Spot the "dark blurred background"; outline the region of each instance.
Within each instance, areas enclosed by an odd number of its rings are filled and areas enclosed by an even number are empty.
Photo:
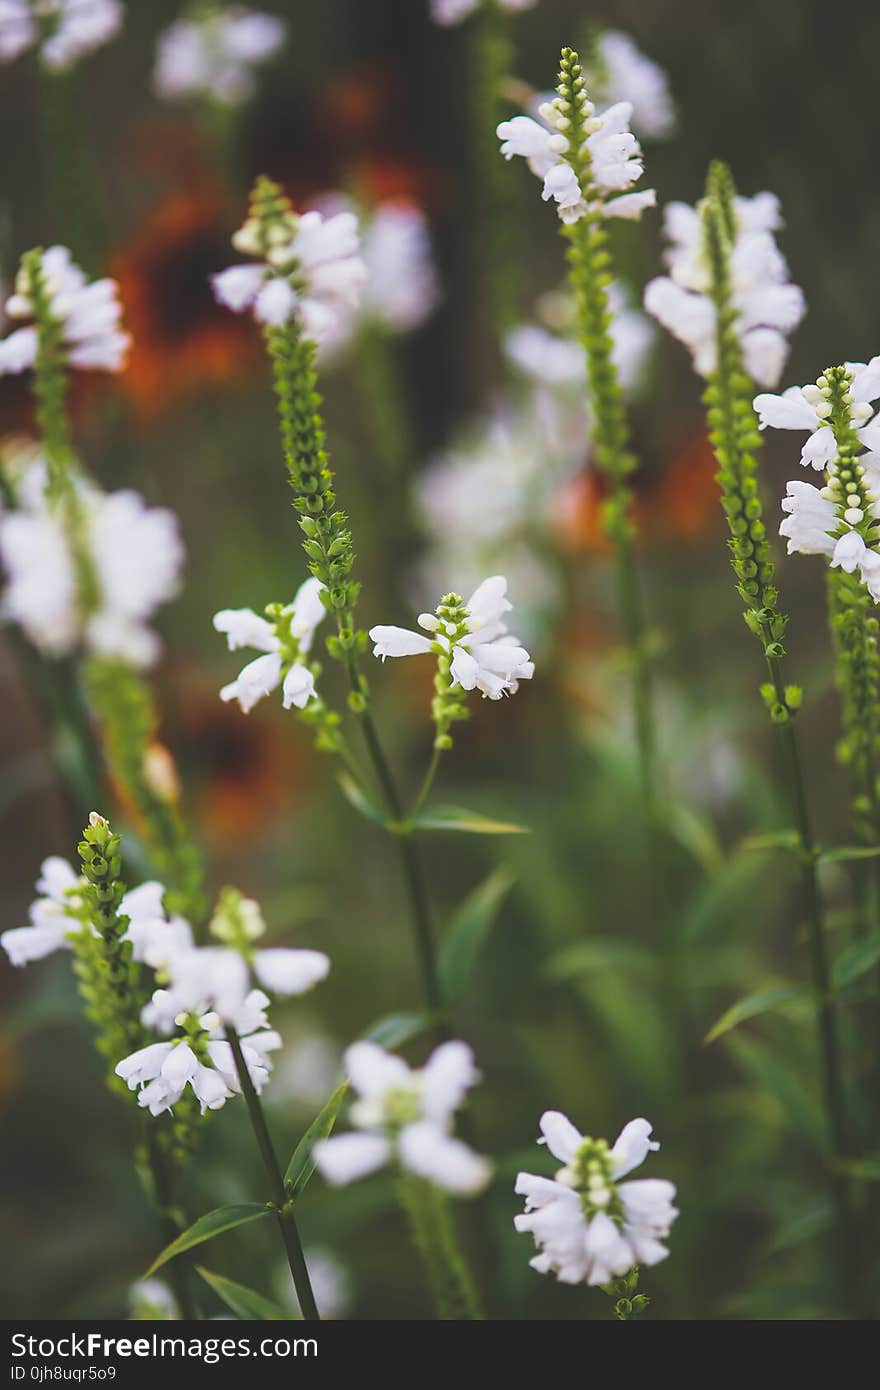
[[[587,1131],[612,1136],[632,1114],[648,1114],[664,1144],[653,1170],[679,1183],[681,1214],[668,1263],[645,1279],[657,1317],[822,1317],[828,1216],[819,1172],[812,1033],[802,1021],[778,1018],[706,1049],[704,1032],[732,999],[789,970],[800,927],[790,866],[735,849],[745,832],[787,823],[758,685],[758,651],[742,624],[727,565],[696,380],[679,345],[658,338],[645,387],[633,405],[650,616],[663,641],[658,667],[662,757],[682,822],[670,828],[666,898],[649,889],[608,566],[589,515],[575,515],[565,534],[575,596],[556,628],[541,635],[537,678],[510,703],[475,709],[442,773],[442,797],[527,823],[534,833],[508,841],[436,836],[426,848],[439,922],[500,858],[517,879],[457,1022],[487,1076],[474,1108],[480,1142],[500,1163],[491,1194],[459,1212],[493,1317],[607,1317],[603,1296],[557,1286],[528,1270],[528,1242],[512,1233],[514,1172],[543,1160],[533,1145],[539,1111],[556,1105]],[[206,851],[212,890],[229,881],[260,898],[277,938],[328,949],[335,969],[322,990],[276,1019],[291,1047],[267,1096],[285,1153],[319,1106],[343,1046],[382,1013],[412,1007],[419,997],[391,848],[342,801],[305,731],[268,701],[246,719],[216,696],[238,668],[210,626],[214,610],[288,598],[304,574],[256,331],[213,305],[206,276],[234,260],[227,247],[256,173],[277,177],[299,205],[334,187],[419,200],[429,216],[444,298],[425,327],[394,347],[414,434],[411,477],[505,389],[480,268],[487,254],[472,163],[468,63],[471,26],[442,30],[429,22],[427,0],[343,0],[264,6],[291,21],[285,52],[264,71],[234,139],[198,111],[161,105],[149,91],[156,37],[180,6],[156,0],[129,5],[124,35],[77,69],[77,100],[101,195],[93,216],[109,271],[118,277],[135,346],[125,377],[76,385],[73,406],[81,451],[104,487],[132,486],[179,512],[188,552],[185,591],[160,619],[167,650],[155,677],[165,741],[180,765],[186,810]],[[873,168],[880,131],[875,75],[880,15],[873,4],[838,12],[818,0],[541,2],[510,24],[522,79],[551,86],[561,44],[576,44],[588,24],[622,28],[668,72],[680,123],[673,140],[646,145],[646,180],[661,201],[698,198],[710,157],[729,160],[742,193],[777,192],[787,221],[781,244],[809,303],[782,385],[813,380],[827,364],[880,351],[876,264],[880,211]],[[153,1219],[130,1166],[126,1108],[105,1091],[65,960],[56,958],[18,973],[0,965],[1,1310],[4,1316],[77,1317],[124,1314],[129,1289],[158,1248]],[[73,856],[78,829],[53,778],[47,737],[11,645],[0,638],[1,925],[21,925],[45,854]],[[385,526],[394,498],[377,483],[356,355],[322,379],[332,459],[358,544],[363,624],[412,621],[411,564],[421,542]],[[308,1246],[332,1252],[345,1274],[344,1316],[419,1317],[427,1309],[388,1183],[380,1177],[336,1194],[311,1184],[301,1219]],[[35,67],[26,58],[1,69],[0,275],[8,282],[27,246],[76,240],[63,211],[79,203],[47,176]],[[846,837],[846,786],[833,758],[836,706],[825,639],[821,565],[797,558],[782,565],[793,664],[808,693],[802,731],[823,842]],[[191,1211],[261,1195],[261,1177],[236,1103],[211,1119],[187,1180]],[[415,787],[428,747],[429,674],[404,663],[369,673],[404,781]],[[558,225],[526,170],[514,166],[519,315],[563,275]],[[208,1264],[271,1292],[279,1279],[271,1233],[254,1227],[218,1242]],[[637,295],[661,262],[659,215],[619,229],[619,255]],[[779,434],[764,450],[770,518],[797,458],[796,444]],[[25,431],[30,411],[19,379],[0,380],[0,433]],[[832,905],[848,897],[844,878],[827,881]]]

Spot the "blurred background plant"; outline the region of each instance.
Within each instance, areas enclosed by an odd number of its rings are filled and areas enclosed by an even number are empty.
[[[464,724],[442,771],[443,797],[532,827],[527,837],[431,836],[425,857],[442,924],[499,863],[507,893],[455,1017],[485,1073],[476,1116],[480,1147],[498,1158],[497,1182],[471,1208],[470,1246],[490,1317],[609,1317],[608,1301],[537,1278],[513,1229],[515,1171],[534,1164],[537,1114],[552,1105],[588,1132],[613,1134],[633,1114],[651,1117],[682,1207],[668,1262],[642,1279],[653,1317],[824,1317],[841,1310],[826,1274],[831,1230],[813,1032],[798,998],[703,1040],[737,998],[784,985],[804,933],[794,857],[743,841],[790,824],[752,649],[733,594],[699,390],[684,350],[634,318],[628,372],[640,554],[654,632],[659,761],[668,813],[661,845],[663,894],[651,877],[613,582],[579,396],[562,354],[522,336],[524,324],[564,341],[571,329],[557,229],[524,170],[497,164],[504,191],[505,330],[499,334],[484,269],[497,256],[467,89],[487,57],[483,27],[433,25],[427,0],[326,0],[320,7],[265,2],[296,38],[264,46],[251,80],[226,73],[220,100],[154,80],[157,39],[182,13],[174,0],[126,6],[121,32],[70,72],[40,69],[32,52],[4,66],[0,276],[8,286],[24,249],[65,240],[90,271],[115,274],[134,344],[127,373],[76,381],[71,402],[82,452],[103,488],[130,486],[178,513],[188,553],[183,592],[163,613],[154,759],[175,759],[188,820],[205,849],[209,893],[230,880],[260,900],[275,929],[328,951],[334,968],[318,999],[274,1015],[287,1044],[265,1097],[280,1146],[289,1151],[332,1087],[344,1046],[382,1014],[409,1010],[419,1001],[391,845],[339,797],[333,774],[291,715],[265,702],[246,719],[217,698],[231,665],[209,621],[216,608],[294,592],[304,574],[257,333],[214,303],[207,276],[224,267],[253,176],[268,172],[302,207],[342,193],[377,223],[382,207],[423,214],[436,268],[418,314],[366,315],[321,364],[333,465],[356,538],[363,624],[400,620],[495,569],[506,573],[538,671],[526,691]],[[679,125],[674,138],[645,139],[647,178],[661,201],[699,198],[710,158],[727,160],[744,195],[772,188],[787,220],[781,244],[809,304],[783,382],[812,381],[827,364],[880,349],[880,309],[871,294],[880,203],[868,177],[880,120],[872,94],[880,15],[843,30],[820,0],[687,4],[682,0],[542,0],[507,24],[516,77],[541,89],[555,73],[560,45],[602,28],[622,29],[667,71]],[[66,964],[55,957],[23,974],[0,969],[0,1221],[17,1256],[0,1271],[0,1305],[7,1316],[121,1316],[157,1245],[152,1215],[133,1178],[124,1115],[106,1091]],[[27,684],[15,642],[0,634],[2,927],[22,924],[42,857],[70,853],[81,824],[58,779],[48,725]],[[416,1317],[427,1313],[389,1178],[336,1191],[311,1183],[299,1219],[342,1316]],[[848,777],[834,760],[838,715],[820,564],[782,563],[791,650],[809,699],[797,719],[821,844],[850,840]],[[371,675],[379,719],[414,793],[429,747],[430,663],[392,663]],[[193,1212],[261,1193],[250,1137],[226,1108],[210,1121],[211,1163],[192,1163],[186,1183]],[[621,305],[635,306],[660,264],[659,216],[613,228]],[[277,1250],[260,1224],[211,1247],[211,1267],[272,1293]],[[836,940],[848,942],[852,895],[846,864],[820,869]],[[0,377],[0,438],[28,434],[31,408],[21,377]],[[857,987],[843,1014],[849,1073],[865,1082],[872,1070]],[[793,457],[779,434],[762,451],[771,528]],[[59,102],[77,158],[56,178]]]

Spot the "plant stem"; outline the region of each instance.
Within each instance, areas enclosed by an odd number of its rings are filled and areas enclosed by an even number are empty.
[[[285,1189],[284,1180],[270,1136],[261,1104],[250,1077],[236,1030],[228,1025],[226,1035],[231,1047],[239,1081],[257,1143],[269,1180],[277,1221],[301,1311],[304,1320],[319,1320],[320,1316],[314,1297],[291,1199]]]
[[[458,1247],[448,1201],[444,1193],[433,1184],[405,1172],[398,1179],[398,1195],[409,1222],[412,1237],[422,1259],[438,1317],[443,1320],[479,1320],[483,1318],[470,1272]]]

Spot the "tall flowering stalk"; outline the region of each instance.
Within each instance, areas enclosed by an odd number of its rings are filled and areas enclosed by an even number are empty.
[[[794,720],[802,701],[802,688],[786,682],[784,671],[786,616],[780,609],[774,562],[767,536],[757,471],[758,422],[753,405],[754,377],[746,369],[746,354],[752,370],[776,380],[787,350],[782,330],[799,319],[803,301],[795,287],[783,285],[784,263],[766,242],[767,232],[742,235],[743,210],[728,169],[717,161],[710,167],[706,193],[696,225],[688,218],[690,244],[673,266],[689,288],[674,281],[653,282],[646,294],[646,306],[688,343],[707,382],[705,393],[710,439],[716,456],[722,505],[729,525],[731,559],[747,626],[761,644],[769,679],[760,689],[769,715],[779,733],[798,838],[802,891],[809,934],[811,972],[816,1003],[824,1101],[832,1152],[838,1165],[848,1153],[848,1124],[837,1012],[831,988],[828,941],[817,864],[818,855]],[[844,1242],[843,1263],[850,1257],[852,1231],[847,1184],[838,1172],[831,1174]],[[767,279],[735,280],[744,260],[767,266]],[[767,309],[774,299],[784,299],[782,308]]]
[[[611,261],[604,222],[608,217],[636,218],[655,201],[653,190],[624,193],[643,173],[638,143],[629,130],[630,103],[618,103],[598,117],[588,99],[578,54],[569,48],[563,48],[555,99],[540,109],[541,122],[520,116],[498,126],[504,156],[522,155],[544,183],[543,198],[557,202],[562,231],[567,241],[571,284],[577,305],[579,334],[585,355],[592,430],[598,464],[611,489],[603,511],[603,525],[615,551],[619,599],[632,666],[634,715],[643,793],[649,807],[656,802],[655,736],[649,655],[634,553],[635,528],[629,479],[637,464],[631,452],[622,389],[614,357],[609,296]]]

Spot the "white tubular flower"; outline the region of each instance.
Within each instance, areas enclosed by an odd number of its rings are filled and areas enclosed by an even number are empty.
[[[243,712],[248,713],[264,697],[281,686],[283,707],[303,709],[317,695],[313,672],[304,659],[309,655],[316,629],[326,613],[321,594],[325,586],[312,576],[300,586],[291,605],[283,608],[279,605],[271,605],[272,621],[260,617],[250,609],[222,610],[213,616],[214,629],[226,635],[230,652],[247,646],[266,654],[248,662],[235,681],[222,688],[220,695],[223,701],[237,700]]]
[[[40,44],[40,59],[49,69],[62,70],[70,68],[82,57],[102,46],[116,35],[122,26],[123,10],[120,0],[0,0],[0,61],[10,61],[28,49]]]
[[[193,18],[181,18],[159,36],[153,80],[154,89],[160,98],[174,100],[202,97],[221,105],[238,106],[250,99],[256,88],[255,69],[265,64],[277,54],[287,38],[287,23],[277,16],[234,6]]]
[[[625,100],[632,104],[632,125],[645,138],[661,139],[669,137],[676,129],[676,115],[670,94],[667,76],[661,67],[644,54],[626,33],[608,29],[600,35],[598,42],[599,71],[596,75],[596,90],[603,102],[613,103]]]
[[[585,1138],[561,1112],[549,1111],[541,1117],[542,1142],[564,1164],[553,1180],[527,1173],[518,1174],[515,1191],[526,1198],[524,1213],[513,1220],[517,1231],[531,1233],[539,1252],[529,1263],[541,1273],[555,1273],[560,1283],[601,1285],[629,1272],[635,1265],[654,1265],[669,1253],[662,1243],[678,1213],[673,1204],[676,1189],[670,1182],[654,1179],[620,1182],[660,1145],[649,1138],[653,1127],[643,1118],[626,1124],[611,1149],[605,1141]]]
[[[431,0],[431,17],[436,23],[447,27],[457,25],[479,7],[481,0]],[[533,8],[539,0],[497,0],[501,9],[511,12],[520,12]]]
[[[525,158],[532,172],[543,181],[543,200],[555,200],[560,219],[567,224],[577,221],[589,211],[596,211],[603,216],[638,220],[645,209],[656,204],[655,190],[626,193],[641,177],[644,170],[639,143],[628,127],[633,107],[629,101],[616,102],[598,116],[592,103],[581,92],[580,111],[586,136],[577,159],[586,164],[590,186],[582,188],[576,170],[566,157],[571,153],[569,136],[565,133],[572,125],[561,97],[542,102],[537,111],[538,119],[521,115],[500,123],[496,130],[501,143],[501,153],[508,161],[517,155]]]
[[[846,573],[857,572],[875,602],[880,602],[880,554],[877,524],[880,519],[880,455],[874,451],[880,444],[880,417],[875,415],[871,404],[880,398],[880,355],[867,363],[850,363],[826,371],[814,385],[790,388],[779,396],[759,395],[754,402],[762,427],[810,431],[800,462],[825,473],[825,484],[821,489],[803,481],[789,482],[781,507],[785,514],[779,533],[787,539],[788,553],[821,554]]]
[[[159,1279],[152,1278],[134,1282],[129,1291],[129,1301],[130,1315],[133,1320],[177,1320],[181,1318],[180,1308],[174,1295],[169,1287]]]
[[[29,908],[30,926],[8,930],[0,934],[0,944],[13,966],[20,966],[45,957],[57,950],[69,948],[68,934],[80,930],[82,902],[79,894],[85,880],[77,874],[68,862],[59,856],[51,856],[43,861],[36,885],[38,896]]]
[[[278,213],[270,229],[266,229],[252,216],[232,239],[237,249],[262,259],[231,268],[211,277],[216,300],[237,313],[250,309],[258,322],[275,328],[298,318],[304,334],[319,345],[344,329],[359,300],[360,290],[367,276],[359,251],[358,217],[349,211],[326,217],[315,209],[298,216],[287,210]]]
[[[66,359],[72,367],[118,372],[123,369],[131,338],[121,327],[121,309],[116,281],[104,279],[88,283],[84,273],[72,260],[68,249],[59,245],[42,252],[41,265],[50,314],[60,327]],[[14,331],[0,343],[0,375],[18,373],[35,365],[38,347],[37,328],[29,325]],[[11,319],[33,319],[34,307],[30,294],[27,271],[21,269],[16,280],[16,291],[6,302],[6,312]]]
[[[413,203],[390,202],[379,205],[365,226],[363,237],[363,256],[366,272],[363,300],[363,312],[394,333],[407,333],[419,326],[430,314],[439,299],[439,286],[432,257],[427,222],[422,210]]]
[[[139,495],[129,490],[105,495],[88,483],[75,483],[82,507],[82,543],[97,587],[88,613],[83,613],[77,578],[77,566],[66,527],[46,499],[44,465],[36,464],[18,493],[19,508],[0,515],[0,558],[8,578],[0,612],[8,620],[18,623],[38,649],[50,656],[67,656],[81,644],[94,654],[118,656],[139,668],[149,667],[159,655],[159,640],[146,624],[156,608],[177,593],[184,554],[177,518],[168,509],[148,507]]]
[[[760,385],[774,385],[779,379],[788,355],[788,336],[797,327],[806,309],[802,289],[788,281],[788,268],[772,234],[781,224],[778,200],[771,193],[761,193],[752,198],[734,198],[736,234],[730,257],[731,300],[736,313],[736,328],[747,373]],[[705,378],[714,372],[716,365],[716,308],[710,296],[710,269],[705,255],[700,210],[683,203],[669,203],[664,212],[664,229],[670,244],[666,257],[670,275],[652,280],[645,289],[644,307],[690,351],[696,372]]]
[[[533,677],[534,665],[527,652],[508,631],[502,617],[513,608],[506,596],[507,582],[504,576],[498,575],[485,580],[463,605],[458,595],[448,595],[437,610],[440,616],[420,615],[419,622],[431,636],[398,627],[381,625],[371,628],[369,635],[374,644],[374,655],[380,659],[430,653],[450,658],[450,671],[453,681],[465,691],[480,690],[485,697],[495,700],[516,692],[519,681]]]
[[[411,1070],[403,1060],[369,1041],[360,1041],[345,1053],[345,1066],[358,1099],[351,1109],[351,1120],[360,1132],[334,1136],[317,1143],[313,1152],[318,1169],[329,1183],[343,1185],[393,1162],[455,1195],[474,1195],[484,1189],[492,1173],[488,1161],[451,1135],[452,1121],[468,1090],[479,1080],[471,1050],[464,1042],[452,1041],[438,1047],[421,1070]]]
[[[521,371],[542,385],[559,388],[574,387],[582,391],[586,371],[585,356],[582,344],[573,336],[561,335],[537,323],[514,328],[507,336],[505,348],[509,360]],[[638,383],[643,373],[647,356],[653,341],[655,331],[650,321],[642,312],[630,308],[625,290],[616,282],[608,286],[608,302],[613,318],[610,328],[613,344],[613,360],[624,390],[632,390]]]
[[[167,917],[163,903],[165,888],[160,882],[148,881],[125,893],[120,906],[120,914],[128,916],[129,923],[124,936],[133,943],[133,960],[143,962],[155,970],[167,970],[174,955],[194,947],[192,931],[189,923],[181,916]]]

